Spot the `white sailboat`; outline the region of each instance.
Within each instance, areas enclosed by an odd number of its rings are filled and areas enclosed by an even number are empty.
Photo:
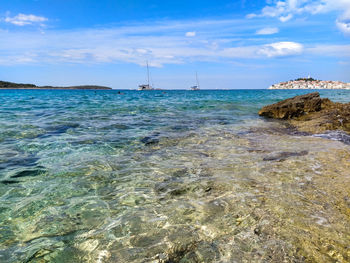
[[[198,78],[197,71],[196,74],[196,85],[193,86],[189,89],[194,90],[200,90],[200,88]]]
[[[139,90],[154,90],[152,86],[150,84],[150,79],[149,68],[148,61],[146,62],[147,66],[147,84],[145,84],[139,85],[138,91]]]

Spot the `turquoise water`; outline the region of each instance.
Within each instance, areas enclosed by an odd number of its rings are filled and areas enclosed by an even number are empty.
[[[262,106],[309,91],[247,90],[217,91],[123,91],[123,95],[113,91],[0,90],[0,262],[283,262],[348,262],[350,255],[348,244],[350,236],[349,222],[350,196],[348,172],[349,146],[338,139],[346,134],[322,135],[317,137],[298,134],[283,122],[262,119],[256,114]],[[321,91],[321,96],[342,102],[350,101],[350,91]]]

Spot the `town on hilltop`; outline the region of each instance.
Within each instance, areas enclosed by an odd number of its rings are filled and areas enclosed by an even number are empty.
[[[271,86],[267,89],[350,89],[350,83],[346,83],[339,81],[325,81],[314,79],[309,76],[306,78],[298,78],[298,79],[285,82],[278,83]]]

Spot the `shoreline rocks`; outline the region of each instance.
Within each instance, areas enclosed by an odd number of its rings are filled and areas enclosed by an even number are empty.
[[[278,119],[287,120],[292,126],[296,127],[299,131],[311,133],[313,134],[322,133],[328,130],[342,130],[350,134],[350,103],[343,104],[333,102],[326,98],[320,98],[319,92],[315,92],[287,99],[274,104],[265,106],[259,111],[259,115],[264,117]]]

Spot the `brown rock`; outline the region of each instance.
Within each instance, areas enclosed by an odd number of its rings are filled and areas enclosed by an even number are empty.
[[[312,133],[320,133],[329,130],[335,130],[339,129],[350,133],[350,103],[345,104],[339,103],[335,103],[326,98],[327,99],[321,99],[318,92],[304,95],[298,96],[270,105],[264,107],[259,111],[259,115],[271,118],[282,119],[286,119],[300,131]]]
[[[299,96],[288,99],[282,101],[274,104],[263,107],[259,112],[259,115],[271,118],[284,119],[289,119],[302,116],[308,113],[313,112],[320,111],[322,107],[322,100],[318,92],[308,94]]]

